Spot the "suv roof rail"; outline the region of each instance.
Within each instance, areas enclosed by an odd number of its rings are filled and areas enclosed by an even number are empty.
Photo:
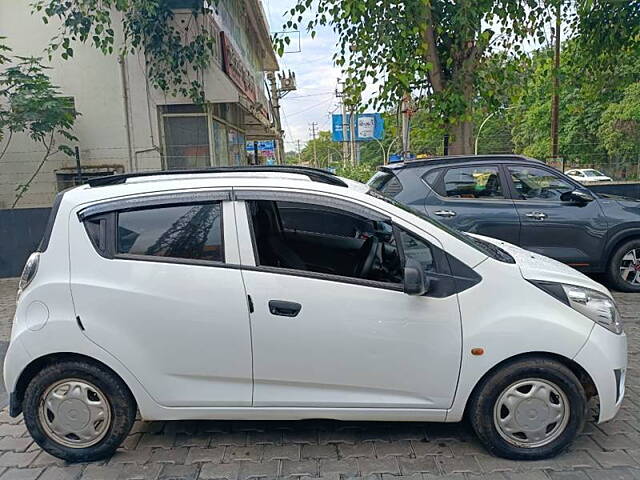
[[[474,161],[484,162],[493,161],[504,161],[512,159],[516,159],[519,161],[544,164],[545,162],[537,159],[517,154],[481,154],[479,155],[467,154],[465,155],[460,155],[438,156],[423,159],[419,159],[389,164],[383,166],[384,168],[395,169],[423,166],[432,164],[453,163],[458,162],[460,163]]]
[[[157,176],[190,174],[199,174],[247,172],[288,173],[304,175],[308,177],[311,181],[344,187],[349,187],[346,183],[334,174],[328,171],[310,167],[298,166],[232,166],[228,167],[216,167],[197,169],[173,170],[166,170],[142,172],[137,172],[92,178],[87,183],[91,187],[114,185],[126,183],[127,179],[134,178]]]

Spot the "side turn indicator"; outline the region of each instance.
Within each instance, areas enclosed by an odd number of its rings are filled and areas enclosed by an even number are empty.
[[[483,355],[484,353],[484,349],[482,348],[472,348],[471,350],[471,354],[477,356]]]

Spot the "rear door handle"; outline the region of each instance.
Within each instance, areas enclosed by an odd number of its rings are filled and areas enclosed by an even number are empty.
[[[297,316],[301,309],[302,305],[298,303],[280,300],[269,300],[269,309],[271,314],[281,316],[289,317],[293,317]]]
[[[437,210],[439,211],[435,211],[434,214],[442,217],[446,217],[448,218],[456,216],[456,212],[451,210]]]
[[[537,220],[543,220],[547,218],[547,216],[545,213],[539,212],[528,212],[530,213],[526,213],[526,217],[531,218]]]

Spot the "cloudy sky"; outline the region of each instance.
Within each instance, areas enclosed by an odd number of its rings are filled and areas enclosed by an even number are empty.
[[[286,54],[279,59],[281,70],[290,70],[296,73],[297,90],[288,94],[282,101],[282,120],[285,133],[285,148],[288,152],[297,150],[297,140],[303,148],[305,142],[311,138],[311,122],[316,122],[319,130],[330,130],[330,112],[338,113],[338,101],[334,94],[341,71],[333,65],[332,56],[335,48],[336,38],[331,29],[321,29],[313,39],[305,32],[300,32],[300,52]],[[285,12],[296,4],[296,0],[262,0],[265,11],[269,19],[271,32],[279,32],[286,19]],[[290,46],[290,50],[298,50],[298,40],[294,37]]]

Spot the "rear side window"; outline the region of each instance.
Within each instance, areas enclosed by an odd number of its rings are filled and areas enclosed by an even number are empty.
[[[379,191],[392,198],[398,195],[403,189],[401,182],[398,179],[392,172],[386,171],[378,171],[370,180],[368,183],[372,188]]]
[[[472,166],[470,167],[452,168],[447,171],[444,177],[444,182],[445,196],[454,198],[475,199],[490,198],[494,199],[499,198],[504,198],[503,191],[497,167],[489,166]]]
[[[116,243],[116,254],[122,254],[176,258],[223,262],[224,258],[222,228],[222,212],[221,201],[202,204],[192,204],[143,209],[119,212],[117,216]]]

